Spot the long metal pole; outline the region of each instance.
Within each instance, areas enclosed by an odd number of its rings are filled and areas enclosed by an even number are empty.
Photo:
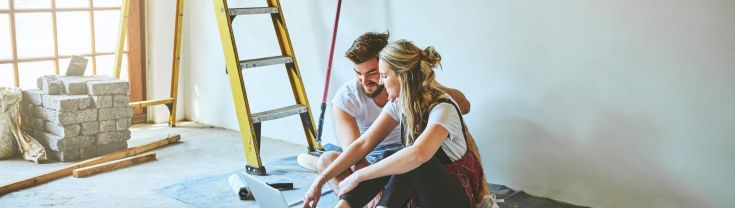
[[[331,43],[330,51],[328,59],[327,71],[326,76],[322,99],[321,108],[317,133],[317,141],[321,141],[323,127],[325,111],[327,106],[326,102],[330,80],[331,70],[334,50],[339,20],[342,0],[338,0],[337,8],[335,18],[334,26]]]

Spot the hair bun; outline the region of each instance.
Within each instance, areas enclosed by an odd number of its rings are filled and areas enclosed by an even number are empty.
[[[430,46],[425,49],[421,51],[421,54],[423,61],[427,62],[432,68],[437,67],[435,66],[440,65],[441,59],[441,57],[439,53],[435,50],[433,46]]]

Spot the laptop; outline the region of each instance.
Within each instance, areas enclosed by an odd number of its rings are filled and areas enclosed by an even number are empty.
[[[244,179],[246,184],[250,189],[255,198],[256,201],[261,208],[288,208],[291,206],[297,205],[302,202],[297,202],[292,205],[289,205],[280,191],[246,173],[244,174],[240,174]]]

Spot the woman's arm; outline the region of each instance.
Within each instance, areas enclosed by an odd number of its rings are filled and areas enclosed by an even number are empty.
[[[321,187],[329,180],[333,178],[338,174],[346,170],[351,166],[360,160],[379,143],[398,125],[398,122],[385,113],[381,113],[371,127],[360,137],[349,145],[339,157],[332,163],[318,176],[317,176],[305,195],[304,200],[303,207],[316,207],[319,201],[321,194]]]
[[[429,124],[424,131],[419,137],[414,144],[399,151],[375,164],[363,168],[354,173],[355,177],[358,177],[358,182],[380,177],[405,173],[418,167],[433,157],[447,137],[448,133],[447,129],[437,124]]]

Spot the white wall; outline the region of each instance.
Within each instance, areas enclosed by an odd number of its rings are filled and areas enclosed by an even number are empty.
[[[421,46],[434,45],[444,58],[443,68],[438,77],[441,83],[463,90],[472,103],[473,109],[466,119],[471,131],[478,139],[489,180],[531,193],[577,204],[598,207],[734,207],[735,203],[730,189],[735,171],[735,127],[735,2],[725,0],[683,1],[630,0],[612,1],[558,0],[554,1],[344,1],[337,45],[330,97],[336,87],[353,76],[350,62],[341,55],[361,32],[391,30],[393,39],[408,38]],[[238,128],[224,66],[224,61],[211,1],[189,1],[186,6],[182,71],[183,108],[187,119],[232,129]],[[283,0],[284,11],[314,115],[318,116],[336,0],[322,1]],[[247,70],[244,76],[253,111],[261,111],[294,103],[282,67]],[[279,54],[270,21],[266,16],[238,17],[234,24],[241,59]],[[169,34],[158,30],[173,30],[171,15],[159,16],[150,13],[150,27],[152,47],[163,47],[162,52],[149,53],[152,66],[155,59],[170,65]],[[304,143],[299,120],[295,118],[265,122],[262,133],[269,137]],[[327,118],[326,141],[333,141],[333,123]],[[171,4],[166,9],[173,9],[172,0],[167,3],[149,0],[149,5]],[[248,5],[233,1],[231,7],[264,5]],[[153,86],[168,91],[168,84]]]
[[[175,0],[167,0],[165,1],[146,1],[146,30],[147,76],[147,94],[148,100],[157,100],[171,97],[170,91],[171,85],[172,64],[174,41],[173,42],[174,33],[176,6]],[[177,120],[185,119],[185,102],[187,99],[187,94],[181,91],[186,91],[188,83],[184,75],[188,69],[185,65],[186,61],[180,63],[179,70],[179,93],[177,96]],[[168,108],[163,105],[148,107],[148,120],[158,123],[164,123],[168,121],[169,112]],[[182,60],[188,60],[188,58],[182,48]],[[188,44],[182,41],[182,47],[186,48]],[[185,38],[188,34],[182,33]]]

